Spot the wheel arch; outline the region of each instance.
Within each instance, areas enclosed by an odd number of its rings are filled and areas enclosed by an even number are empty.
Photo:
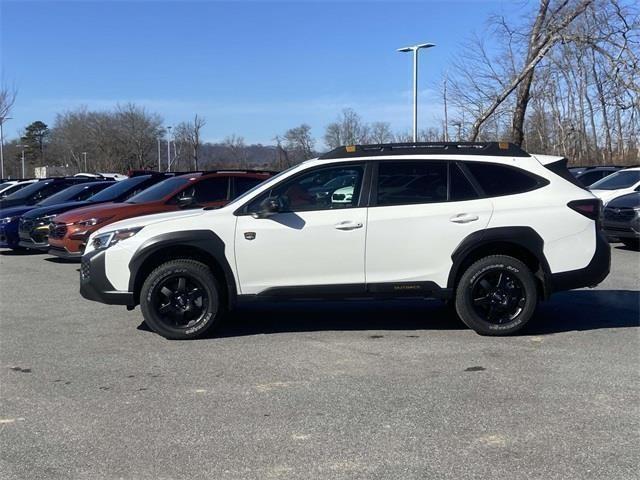
[[[222,287],[222,292],[226,307],[231,309],[235,305],[237,294],[235,278],[225,255],[225,244],[216,234],[208,230],[195,230],[191,231],[169,232],[146,240],[136,252],[129,263],[130,276],[129,281],[129,289],[133,294],[135,304],[139,304],[141,287],[149,274],[158,266],[168,261],[176,259],[187,258],[200,261],[208,266]]]
[[[454,251],[452,255],[452,264],[447,283],[447,287],[455,290],[459,280],[466,269],[477,260],[486,256],[499,254],[512,256],[520,260],[528,266],[534,274],[540,288],[540,293],[543,298],[548,298],[551,292],[550,282],[551,274],[549,266],[543,251],[544,242],[538,233],[530,227],[496,227],[472,233],[463,240]]]

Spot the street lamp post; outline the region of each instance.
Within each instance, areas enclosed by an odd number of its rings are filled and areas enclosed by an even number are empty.
[[[401,52],[413,52],[413,141],[417,142],[418,131],[417,128],[417,100],[418,90],[417,86],[418,82],[418,51],[421,49],[431,48],[436,44],[426,43],[401,48],[396,51]]]
[[[158,136],[157,141],[158,160],[158,172],[161,172],[161,141],[160,136]]]
[[[13,118],[11,117],[0,117],[0,178],[4,178],[4,156],[3,152],[4,144],[3,129],[3,125],[6,120],[9,120]]]
[[[84,170],[87,174],[88,173],[87,164],[87,152],[82,152],[82,153],[84,160]]]
[[[167,156],[168,154],[167,162],[168,160],[167,167],[168,165],[167,170],[169,173],[171,170],[171,153],[170,149],[171,137],[170,135],[172,126],[168,126],[167,129],[168,132],[167,137]]]
[[[28,145],[21,144],[20,145],[16,145],[16,147],[21,148],[21,168],[22,174],[21,178],[24,179],[25,177],[25,158],[24,154],[26,146]]]

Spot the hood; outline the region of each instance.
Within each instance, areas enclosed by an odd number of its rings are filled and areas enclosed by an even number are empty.
[[[0,209],[0,218],[5,218],[9,217],[20,216],[34,208],[34,206],[27,206],[23,205],[14,207]]]
[[[55,215],[72,210],[78,208],[84,207],[91,204],[90,202],[86,201],[75,201],[73,202],[68,202],[49,206],[45,207],[34,208],[24,215],[26,219],[27,218],[33,219],[36,218],[49,215]]]
[[[5,209],[10,207],[19,206],[24,206],[29,208],[33,208],[34,205],[27,205],[26,203],[28,199],[9,199],[10,195],[9,197],[5,198],[2,200],[0,200],[0,209],[4,210]]]
[[[112,223],[105,226],[96,231],[94,235],[97,234],[108,231],[138,227],[142,227],[165,221],[191,217],[199,216],[204,214],[204,210],[200,208],[198,209],[192,209],[146,215],[130,218]]]
[[[67,223],[73,223],[78,221],[90,219],[91,218],[112,216],[120,210],[130,204],[117,203],[111,202],[107,203],[93,204],[87,202],[87,206],[75,209],[64,213],[57,218],[56,221]]]
[[[607,204],[608,201],[623,194],[628,193],[628,191],[624,191],[627,189],[619,190],[605,190],[595,189],[590,191],[591,193],[602,200],[603,204]]]

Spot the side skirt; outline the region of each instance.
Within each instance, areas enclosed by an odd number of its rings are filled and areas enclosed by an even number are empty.
[[[275,287],[269,288],[258,294],[238,295],[238,300],[244,301],[249,300],[288,299],[347,299],[370,298],[427,298],[450,299],[453,294],[452,289],[439,287],[435,282],[400,282],[396,283],[351,284],[331,285],[295,286]]]

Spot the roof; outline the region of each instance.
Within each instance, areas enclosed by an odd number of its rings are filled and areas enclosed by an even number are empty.
[[[473,155],[519,157],[530,157],[530,155],[520,147],[514,144],[505,142],[414,142],[410,143],[394,143],[340,146],[320,156],[319,159],[356,158],[360,157],[406,155]]]

